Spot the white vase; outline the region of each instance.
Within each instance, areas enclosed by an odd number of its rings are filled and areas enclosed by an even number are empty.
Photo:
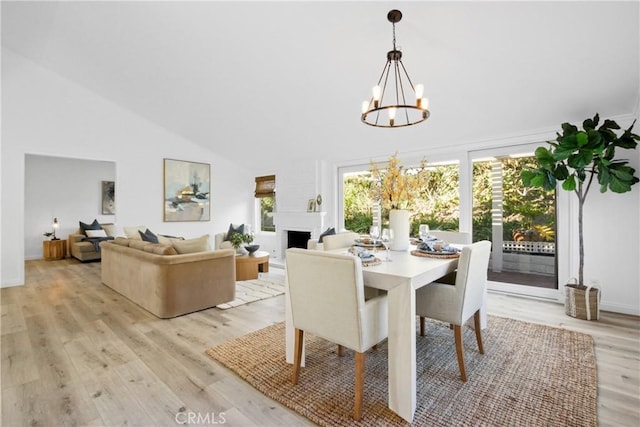
[[[393,232],[394,237],[390,249],[396,251],[406,251],[409,247],[409,238],[410,228],[409,219],[410,215],[408,210],[396,209],[391,209],[389,215],[389,227]]]

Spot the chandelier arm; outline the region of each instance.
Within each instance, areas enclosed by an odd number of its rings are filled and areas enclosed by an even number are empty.
[[[408,81],[410,85],[412,90],[415,92],[415,89],[410,77],[409,77],[408,73],[401,60],[400,61],[399,60],[400,64],[401,65],[405,75],[406,76]]]
[[[396,62],[396,68],[398,69],[398,73],[400,77],[399,80],[400,87],[400,91],[402,98],[402,104],[404,106],[408,106],[405,95],[404,87],[401,75],[399,70],[398,63],[399,62],[405,72],[405,75],[409,81],[410,86],[411,84],[410,79],[407,74],[405,69],[401,61],[401,60]],[[408,124],[410,121],[409,116],[407,108],[403,108],[406,121]]]

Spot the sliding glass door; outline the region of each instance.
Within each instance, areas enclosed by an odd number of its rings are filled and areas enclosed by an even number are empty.
[[[492,244],[492,254],[488,273],[488,277],[494,288],[501,288],[512,292],[545,295],[545,289],[555,291],[557,287],[556,230],[556,203],[555,192],[548,192],[535,188],[525,188],[520,177],[523,169],[534,165],[533,151],[525,147],[517,146],[502,148],[498,150],[486,150],[469,153],[472,170],[472,221],[473,241],[490,240]]]

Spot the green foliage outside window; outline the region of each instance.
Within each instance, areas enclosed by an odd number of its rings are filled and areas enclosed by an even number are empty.
[[[275,197],[262,197],[260,199],[261,231],[271,232],[275,232],[275,227],[273,219],[273,215],[275,202]]]

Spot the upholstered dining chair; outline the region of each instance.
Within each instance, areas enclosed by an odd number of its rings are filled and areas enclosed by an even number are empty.
[[[323,241],[323,249],[326,251],[342,248],[347,248],[353,245],[356,239],[357,239],[361,236],[357,233],[349,231],[345,232],[341,232],[334,235],[330,235],[324,236]]]
[[[425,317],[448,323],[453,326],[458,363],[462,381],[467,381],[464,359],[462,332],[463,324],[472,317],[474,318],[474,327],[479,353],[484,354],[481,332],[480,317],[480,311],[486,286],[488,266],[491,248],[491,241],[480,241],[463,248],[460,256],[454,285],[443,283],[434,282],[416,290],[416,314],[420,316],[421,330],[421,335],[424,335],[423,321]]]
[[[334,235],[328,235],[323,238],[323,250],[327,251],[344,248],[345,250],[351,247],[360,236],[357,232],[346,231],[345,232],[341,232]],[[378,289],[365,287],[365,299],[370,299],[376,297],[381,294],[385,294],[386,292]],[[342,348],[340,345],[338,348],[339,355],[342,355]]]
[[[292,377],[293,385],[297,384],[300,370],[302,346],[305,331],[355,351],[355,390],[353,418],[357,421],[361,419],[364,386],[365,352],[387,337],[387,296],[383,295],[365,301],[361,259],[355,256],[349,255],[341,255],[295,248],[286,250],[286,266],[293,325],[295,329],[294,350],[294,361]]]
[[[429,235],[433,236],[440,240],[443,240],[448,243],[455,244],[472,244],[472,238],[471,233],[465,232],[445,231],[433,230],[429,232]]]

